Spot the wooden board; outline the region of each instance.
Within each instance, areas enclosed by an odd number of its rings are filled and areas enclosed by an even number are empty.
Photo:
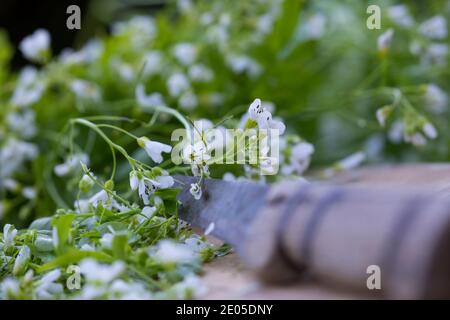
[[[337,289],[310,282],[301,282],[292,284],[288,286],[271,286],[261,283],[242,263],[236,254],[231,254],[224,257],[218,258],[205,266],[205,271],[202,277],[204,281],[209,288],[208,299],[267,299],[271,300],[282,299],[366,299],[377,298],[368,290],[367,295],[357,294],[350,292],[344,292]],[[420,186],[428,188],[430,192],[450,195],[450,165],[444,164],[411,164],[409,165],[388,165],[376,167],[370,167],[353,170],[349,172],[344,172],[331,179],[331,182],[341,184],[352,184],[386,186],[388,188],[400,188],[406,186]]]

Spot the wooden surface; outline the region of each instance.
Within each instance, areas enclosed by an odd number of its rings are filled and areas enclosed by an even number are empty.
[[[206,299],[367,299],[376,298],[374,292],[368,290],[367,294],[363,293],[344,292],[335,288],[327,287],[311,281],[302,281],[285,286],[269,286],[262,283],[244,266],[236,254],[231,254],[224,257],[218,258],[205,266],[205,271],[202,277],[209,289]],[[420,186],[424,187],[432,193],[441,193],[445,195],[450,195],[450,165],[444,164],[416,164],[412,165],[370,167],[344,172],[331,179],[331,182],[341,184],[371,185],[384,186],[388,188],[396,188]]]

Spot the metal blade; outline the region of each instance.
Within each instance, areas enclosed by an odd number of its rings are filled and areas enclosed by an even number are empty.
[[[253,220],[260,208],[264,206],[264,202],[269,186],[265,184],[247,181],[229,181],[210,179],[204,179],[202,187],[203,194],[200,200],[195,200],[189,190],[192,183],[197,183],[199,178],[195,177],[181,176],[176,176],[175,179],[177,186],[183,188],[178,197],[182,204],[179,211],[180,218],[194,226],[206,229],[210,223],[214,222],[215,226],[211,234],[235,246],[243,242],[247,233],[249,226]]]

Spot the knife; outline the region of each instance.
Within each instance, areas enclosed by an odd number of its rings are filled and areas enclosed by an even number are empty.
[[[196,227],[204,229],[214,222],[213,235],[232,245],[248,267],[256,272],[266,282],[287,282],[307,276],[321,282],[370,293],[379,297],[409,299],[450,297],[450,202],[448,198],[427,189],[338,185],[331,185],[315,182],[286,181],[272,185],[248,181],[231,181],[204,179],[202,186],[203,194],[200,200],[195,200],[189,191],[191,183],[196,183],[198,178],[178,175],[175,179],[182,189],[178,197],[180,204],[179,217]],[[380,289],[369,285],[373,270],[379,270]]]

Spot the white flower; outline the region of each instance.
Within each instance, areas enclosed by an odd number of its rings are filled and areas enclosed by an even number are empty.
[[[376,116],[377,120],[380,125],[380,126],[384,127],[386,122],[386,116],[384,111],[383,108],[380,108],[376,110]]]
[[[427,137],[430,139],[434,139],[437,138],[438,134],[436,129],[431,123],[427,122],[422,126],[422,130],[426,136]]]
[[[137,142],[140,147],[144,149],[150,158],[156,163],[160,163],[163,161],[162,152],[167,153],[171,152],[172,148],[170,145],[165,144],[155,141],[153,141],[145,137],[140,137],[142,138],[138,138]]]
[[[381,52],[386,52],[390,47],[394,33],[394,31],[391,27],[391,29],[389,29],[378,37],[377,41],[378,49]]]
[[[392,125],[388,132],[388,137],[390,142],[397,144],[401,142],[403,138],[404,126],[404,125],[402,121],[395,121]]]
[[[411,135],[405,134],[404,137],[404,141],[410,143],[415,146],[418,147],[420,147],[426,145],[427,141],[425,137],[419,132],[417,132]]]
[[[177,97],[181,95],[182,93],[190,88],[190,84],[189,81],[186,76],[182,73],[178,72],[173,74],[168,78],[167,83],[167,87],[169,94],[173,97]]]
[[[423,65],[427,65],[432,64],[442,65],[446,64],[448,55],[450,50],[448,45],[447,44],[439,43],[433,43],[426,48],[425,48],[423,52],[420,48],[417,53],[413,53],[416,54],[420,54],[421,52],[421,62]]]
[[[90,198],[88,201],[93,207],[97,207],[100,203],[101,204],[104,206],[106,205],[109,199],[109,195],[108,194],[105,190],[101,190]]]
[[[11,176],[17,170],[21,167],[26,160],[31,160],[35,158],[38,154],[38,148],[34,144],[12,138],[10,138],[0,149],[0,180]]]
[[[164,98],[163,97],[160,93],[156,92],[149,95],[146,95],[144,87],[141,83],[136,88],[136,99],[139,105],[149,107],[153,107],[153,108],[161,106],[165,106]]]
[[[342,170],[350,170],[357,167],[364,161],[365,161],[366,157],[365,153],[361,152],[357,152],[339,161],[337,166]]]
[[[48,31],[44,29],[37,29],[34,33],[30,35],[23,39],[21,43],[19,44],[19,48],[22,52],[25,57],[30,60],[36,62],[44,62],[48,58],[50,49],[50,35]]]
[[[61,277],[61,272],[58,268],[47,273],[37,282],[36,293],[38,299],[50,299],[58,295],[63,293],[63,285],[55,282]]]
[[[21,292],[20,285],[19,281],[18,280],[14,278],[8,277],[1,282],[0,288],[0,292],[2,293],[1,297],[9,299],[17,297],[20,293]]]
[[[136,171],[131,171],[129,177],[130,175],[130,187],[132,191],[137,190],[139,183],[139,179],[137,175]]]
[[[202,195],[202,190],[198,183],[194,183],[192,184],[191,185],[190,190],[189,190],[191,194],[195,199],[195,200],[199,200],[200,199]]]
[[[184,280],[174,285],[172,289],[175,293],[175,294],[178,299],[197,298],[197,299],[203,297],[208,293],[208,289],[204,283],[196,276],[192,274],[188,274],[184,279]]]
[[[156,253],[154,253],[154,257],[158,260],[164,263],[190,263],[195,261],[199,258],[197,256],[187,245],[183,244],[177,243],[171,240],[162,240],[158,242]]]
[[[325,16],[322,14],[314,14],[306,20],[306,22],[304,26],[304,30],[305,34],[308,39],[318,39],[322,37],[325,32],[326,24],[327,21]]]
[[[12,112],[7,115],[6,119],[9,127],[11,131],[15,132],[25,139],[28,139],[34,137],[37,131],[35,123],[35,115],[34,111],[30,109],[25,109],[22,113],[16,112]]]
[[[152,195],[156,190],[160,189],[164,189],[172,187],[174,183],[174,179],[165,171],[161,172],[163,174],[158,176],[153,179],[147,177],[143,177],[139,180],[138,191],[139,196],[141,197],[145,205],[147,205],[151,202],[149,202],[150,195]]]
[[[187,164],[202,164],[206,161],[208,161],[211,157],[208,153],[207,149],[203,141],[200,141],[193,144],[187,144],[183,150],[183,158]]]
[[[114,238],[114,234],[110,233],[105,233],[101,238],[99,241],[100,241],[101,246],[107,249],[111,249],[112,247],[112,243]]]
[[[82,100],[91,100],[95,102],[97,102],[101,100],[101,94],[100,90],[98,86],[94,84],[84,80],[76,79],[77,80],[73,80],[70,84],[71,89],[77,97],[78,98]]]
[[[201,82],[208,82],[212,80],[213,78],[213,73],[211,69],[202,64],[194,64],[189,68],[188,73],[189,76],[192,81]]]
[[[206,229],[204,233],[205,236],[210,234],[215,228],[215,223],[213,222],[211,222]]]
[[[31,252],[29,247],[25,245],[23,245],[19,251],[19,252],[15,260],[13,268],[13,273],[14,275],[18,275],[23,274],[26,270],[29,261],[31,256]]]
[[[14,240],[16,236],[18,231],[15,229],[13,225],[9,224],[5,224],[3,228],[3,242],[5,246],[6,247],[14,245]]]
[[[137,219],[140,224],[151,217],[155,212],[158,209],[155,207],[150,206],[146,206],[142,209],[141,214],[142,215],[138,215]]]
[[[434,84],[431,84],[427,86],[425,95],[425,99],[429,107],[433,112],[437,113],[441,113],[445,111],[447,109],[448,105],[448,94],[444,91],[438,86]]]
[[[266,13],[258,17],[257,24],[257,30],[263,34],[267,34],[271,32],[273,27],[275,17],[270,13]]]
[[[431,39],[443,39],[447,37],[447,23],[445,17],[441,16],[435,16],[431,18],[422,23],[419,28],[419,32],[423,35]]]
[[[274,119],[272,119],[272,114],[267,109],[262,106],[261,100],[257,98],[250,105],[248,110],[248,114],[251,119],[256,121],[258,125],[259,129],[271,129],[278,130],[279,135],[282,135],[284,132],[286,127],[282,121]]]
[[[121,279],[117,279],[112,282],[110,288],[109,286],[108,292],[111,298],[115,299],[117,298],[125,300],[147,300],[152,298],[151,294],[146,290],[144,285],[138,282],[134,282],[128,283]]]
[[[60,59],[63,64],[74,64],[87,63],[92,62],[99,58],[102,52],[103,47],[103,43],[98,39],[92,39],[87,42],[82,49],[78,51],[74,51],[73,49],[68,48],[63,50],[60,55]]]
[[[57,176],[65,176],[69,174],[74,172],[76,169],[81,168],[80,163],[80,162],[84,163],[88,163],[89,161],[88,155],[83,153],[76,153],[66,159],[64,163],[56,165],[54,168],[54,171]]]
[[[172,50],[173,54],[180,64],[187,66],[190,65],[194,63],[197,57],[197,49],[193,44],[189,43],[178,43],[178,44],[174,46]]]
[[[145,54],[144,58],[145,62],[145,65],[143,71],[144,76],[151,76],[160,72],[161,70],[163,58],[162,57],[162,53],[158,51],[154,50]]]
[[[136,50],[140,50],[144,49],[149,42],[153,40],[157,32],[156,25],[153,17],[148,16],[135,16],[128,21],[122,22],[118,22],[112,25],[112,33],[116,35],[125,34],[127,35],[131,42],[132,47]]]
[[[189,11],[193,8],[192,1],[190,0],[177,0],[177,8],[180,12],[185,13]]]
[[[405,28],[409,28],[413,26],[414,25],[414,21],[410,14],[409,13],[408,7],[405,5],[394,5],[396,6],[389,7],[388,10],[388,15],[391,20],[396,24],[401,27]]]
[[[302,141],[292,147],[291,154],[288,165],[282,168],[283,174],[288,175],[295,173],[301,175],[309,166],[311,157],[314,152],[314,146],[308,142]]]
[[[227,57],[227,63],[228,65],[234,73],[238,74],[245,73],[251,78],[255,78],[260,75],[262,71],[262,66],[253,59],[247,56],[243,55],[235,55],[233,54]]]
[[[21,107],[29,106],[38,101],[41,97],[43,93],[46,86],[44,80],[38,78],[38,74],[37,70],[33,67],[27,66],[21,70],[12,98],[11,96],[11,104]]]
[[[256,120],[258,117],[264,110],[262,106],[261,100],[258,98],[256,98],[250,105],[248,111],[248,113],[251,119]]]
[[[90,258],[82,260],[79,264],[81,269],[81,273],[85,276],[86,280],[91,283],[97,283],[102,284],[109,283],[113,280],[119,277],[125,270],[125,265],[122,261],[117,261],[111,264],[112,265],[101,264]]]
[[[32,200],[36,198],[36,190],[34,188],[30,187],[26,187],[22,189],[22,195],[26,198],[30,200]]]
[[[180,97],[178,102],[180,107],[185,110],[191,111],[192,110],[196,108],[198,104],[198,100],[196,95],[191,91],[185,91]]]

